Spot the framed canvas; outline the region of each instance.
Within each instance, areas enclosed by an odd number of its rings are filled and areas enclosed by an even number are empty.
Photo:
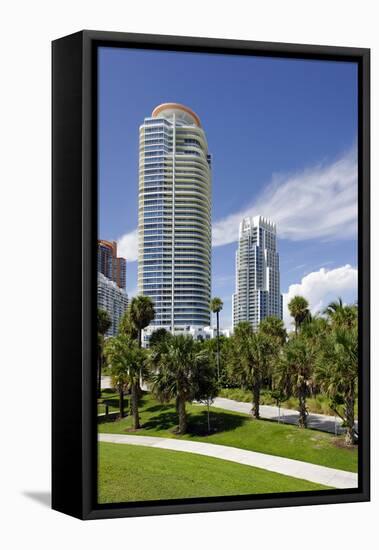
[[[369,255],[370,102],[369,93],[369,49],[84,31],[53,41],[53,295],[52,508],[83,519],[365,501],[369,500],[370,460],[369,323],[370,272]]]

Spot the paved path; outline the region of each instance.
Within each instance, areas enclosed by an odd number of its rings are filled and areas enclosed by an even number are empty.
[[[107,389],[112,388],[111,379],[111,377],[109,376],[102,376],[101,379],[101,388],[103,389]]]
[[[108,389],[112,388],[111,376],[102,376],[101,379],[101,385],[102,389]],[[141,386],[142,390],[147,391],[148,391],[148,385],[147,387],[146,383],[142,382]]]
[[[311,413],[308,416],[308,427],[327,432],[340,434],[345,432],[341,426],[342,422],[340,418],[321,414]],[[213,406],[218,408],[246,414],[251,414],[252,407],[251,403],[241,402],[221,397],[217,397],[214,401]],[[280,422],[288,424],[297,424],[299,415],[298,411],[291,409],[281,408]],[[265,419],[278,420],[278,407],[274,406],[260,405],[260,416]],[[107,376],[102,376],[102,389],[111,388],[111,377]],[[356,420],[356,429],[358,432],[358,424]],[[142,388],[147,390],[147,387]]]
[[[354,488],[358,486],[357,474],[286,458],[265,454],[217,444],[165,438],[144,436],[99,433],[99,441],[123,444],[137,445],[193,453],[221,459],[259,468],[332,487],[341,489],[346,488]]]
[[[337,416],[337,421],[335,421],[335,417],[321,414],[310,413],[307,418],[308,427],[327,432],[340,434],[345,432],[341,425],[342,421]],[[246,414],[251,414],[252,407],[251,403],[240,402],[225,398],[218,397],[213,401],[213,406],[219,408]],[[291,409],[281,408],[280,423],[297,424],[299,415],[298,411]],[[274,406],[260,405],[260,416],[265,419],[278,420],[278,407]],[[358,429],[357,422],[356,423],[356,429]]]

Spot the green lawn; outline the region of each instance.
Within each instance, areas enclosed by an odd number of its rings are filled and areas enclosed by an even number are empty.
[[[342,436],[337,438],[330,434],[314,430],[301,430],[295,426],[287,425],[265,420],[254,421],[247,415],[235,413],[220,409],[211,408],[211,422],[212,434],[207,434],[206,408],[198,405],[188,405],[188,429],[189,433],[183,436],[177,436],[174,432],[177,422],[177,415],[173,403],[165,404],[158,403],[150,394],[145,394],[141,400],[140,408],[142,429],[136,432],[131,431],[132,421],[129,416],[124,419],[99,423],[99,431],[105,433],[131,433],[135,435],[145,435],[171,438],[175,437],[236,447],[299,460],[348,471],[357,472],[358,457],[356,448],[344,448]],[[117,396],[113,397],[117,405]]]
[[[289,492],[310,490],[331,489],[324,486],[260,469],[214,458],[189,453],[121,444],[99,443],[99,503],[112,503],[132,501],[235,495]]]
[[[319,394],[318,396],[307,398],[307,406],[310,413],[322,414],[334,416],[334,411],[329,406],[330,399],[325,395]],[[219,396],[242,402],[246,402],[251,403],[252,399],[252,395],[251,391],[246,390],[239,388],[222,388],[220,392]],[[263,390],[261,393],[261,405],[271,405],[276,406],[276,401],[272,398],[271,392]],[[298,408],[298,400],[296,397],[292,397],[282,402],[281,407],[297,410]],[[356,399],[355,406],[355,415],[358,416],[358,403]]]

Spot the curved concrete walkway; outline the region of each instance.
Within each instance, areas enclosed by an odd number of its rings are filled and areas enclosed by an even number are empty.
[[[308,427],[322,431],[339,434],[344,433],[344,428],[341,427],[341,419],[326,415],[320,414],[310,413],[307,418],[307,423]],[[249,403],[236,401],[226,398],[220,397],[216,397],[213,402],[212,406],[236,412],[247,414],[251,414],[252,405]],[[290,424],[297,424],[299,415],[298,411],[291,409],[281,408],[280,413],[280,422]],[[279,420],[278,411],[278,407],[265,405],[260,405],[260,415],[262,419]],[[356,429],[358,429],[357,421],[356,423]]]
[[[349,488],[354,488],[358,486],[358,476],[354,473],[330,468],[309,463],[227,446],[201,442],[157,437],[99,433],[98,441],[122,444],[137,445],[198,454],[230,461],[267,470],[281,474],[340,489]]]

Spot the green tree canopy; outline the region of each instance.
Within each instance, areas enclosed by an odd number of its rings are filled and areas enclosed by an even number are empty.
[[[233,377],[244,387],[252,391],[253,416],[258,419],[259,418],[260,398],[261,387],[263,378],[266,374],[270,358],[274,351],[272,340],[262,332],[253,332],[249,323],[240,323],[236,328],[231,347],[231,368]]]
[[[138,391],[140,378],[147,375],[146,350],[139,348],[136,341],[125,335],[119,335],[106,341],[105,352],[106,358],[111,370],[112,377],[116,386],[124,391],[126,384],[131,388],[133,420],[134,429],[138,429],[140,425],[138,405]]]
[[[153,392],[163,403],[175,398],[179,422],[178,433],[183,434],[187,431],[187,425],[186,402],[192,402],[201,392],[202,384],[201,380],[202,372],[208,368],[208,354],[202,347],[200,343],[194,341],[191,336],[183,335],[177,335],[165,340],[158,346],[152,349],[150,357],[152,374],[151,377],[153,384]]]
[[[280,361],[277,366],[278,389],[282,389],[288,394],[298,396],[299,427],[304,428],[307,426],[307,414],[308,414],[306,402],[308,396],[313,382],[314,372],[314,368],[316,357],[316,350],[309,342],[305,336],[301,335],[297,337],[291,337],[285,347]]]
[[[130,318],[133,325],[137,328],[138,334],[138,341],[139,347],[141,347],[142,341],[141,337],[142,331],[145,328],[154,320],[155,316],[155,311],[154,304],[152,300],[149,296],[141,295],[133,297],[130,303]]]
[[[298,295],[294,296],[288,304],[288,308],[291,316],[293,317],[295,325],[295,331],[297,335],[301,325],[306,319],[310,315],[309,306],[309,302],[303,297]]]
[[[331,406],[335,411],[341,417],[346,428],[346,434],[345,439],[347,444],[350,445],[354,443],[356,439],[354,420],[354,406],[358,388],[358,323],[356,319],[350,327],[350,323],[349,312],[348,317],[348,324],[342,325],[340,316],[337,324],[332,326],[332,330],[328,333],[321,346],[316,365],[316,380],[331,400]],[[337,404],[343,402],[343,410],[342,417],[337,408]]]
[[[171,337],[171,333],[169,332],[164,328],[159,328],[152,333],[150,337],[149,343],[149,347],[152,348],[159,346],[162,342]]]
[[[98,307],[97,314],[97,327],[98,333],[104,336],[109,329],[111,328],[112,324],[112,322],[109,314],[107,310],[99,308]]]

